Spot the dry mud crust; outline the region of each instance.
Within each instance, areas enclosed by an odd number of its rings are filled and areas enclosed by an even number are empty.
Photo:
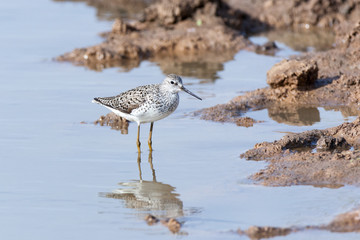
[[[311,225],[303,227],[299,226],[288,228],[284,228],[268,226],[252,226],[245,230],[238,229],[237,233],[241,235],[247,235],[251,239],[261,239],[274,237],[279,236],[285,236],[291,233],[300,231],[313,230],[325,230],[333,232],[338,232],[342,233],[347,232],[360,232],[360,209],[354,209],[354,210],[341,214],[335,217],[329,224],[317,226],[311,226]]]
[[[329,187],[339,187],[345,184],[360,185],[360,151],[358,150],[360,145],[360,117],[353,122],[349,123],[344,123],[336,127],[323,130],[315,130],[294,134],[289,134],[277,141],[256,144],[254,148],[240,155],[242,157],[251,160],[266,160],[269,164],[266,168],[252,175],[250,178],[264,185],[277,186],[302,185],[309,185]]]
[[[244,48],[250,44],[248,40],[242,36],[241,32],[230,26],[241,25],[242,20],[240,15],[236,13],[232,13],[222,1],[210,0],[179,0],[163,1],[153,4],[144,10],[142,21],[135,21],[131,23],[118,19],[114,23],[112,31],[103,35],[107,38],[103,43],[91,47],[76,49],[57,58],[57,60],[64,61],[71,61],[78,64],[96,68],[98,63],[106,66],[119,65],[123,64],[132,66],[144,59],[150,59],[163,56],[170,57],[177,57],[180,59],[189,55],[199,55],[206,54],[210,52],[217,54],[230,51],[234,54],[239,50]]]

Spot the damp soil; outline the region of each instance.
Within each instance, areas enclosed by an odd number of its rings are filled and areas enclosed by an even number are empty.
[[[359,115],[358,103],[360,99],[360,82],[359,78],[360,70],[360,53],[358,49],[360,48],[360,23],[355,23],[349,27],[347,22],[343,24],[347,26],[348,31],[344,32],[338,32],[336,46],[328,51],[309,53],[283,60],[272,67],[267,73],[267,81],[269,87],[263,88],[248,92],[233,99],[228,104],[222,104],[202,110],[197,113],[202,118],[207,120],[235,122],[236,119],[243,116],[246,112],[264,109],[268,109],[270,115],[281,117],[281,114],[294,113],[294,118],[301,109],[315,107],[338,108],[346,114]]]
[[[240,156],[248,160],[264,160],[270,163],[266,167],[266,168],[252,175],[250,178],[259,183],[270,186],[309,185],[328,187],[339,187],[347,184],[351,184],[359,186],[360,182],[359,176],[360,172],[360,158],[359,143],[360,119],[358,118],[354,122],[342,124],[339,126],[323,130],[313,130],[300,133],[286,135],[279,140],[272,142],[265,142],[257,144],[252,148]]]

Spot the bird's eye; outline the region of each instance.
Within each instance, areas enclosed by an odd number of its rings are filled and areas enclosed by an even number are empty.
[[[174,81],[169,82],[172,84],[174,84]]]

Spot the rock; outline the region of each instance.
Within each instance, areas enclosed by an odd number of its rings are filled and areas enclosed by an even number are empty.
[[[122,19],[118,18],[118,20],[117,18],[113,24],[112,29],[112,33],[119,34],[127,34],[129,33],[137,30],[136,28],[132,26],[127,23],[125,23]]]
[[[276,51],[280,50],[279,49],[274,41],[269,41],[262,45],[257,45],[255,49],[255,52],[259,54],[270,55],[272,56],[275,55]]]
[[[291,60],[284,60],[279,63],[275,64],[267,73],[267,82],[273,89],[278,88],[286,86],[289,86],[293,88],[312,86],[317,79],[319,70],[316,61],[299,60],[293,59]]]
[[[351,147],[343,137],[337,138],[330,136],[323,136],[317,141],[316,146],[317,150],[324,151],[326,151],[338,149],[348,149]]]

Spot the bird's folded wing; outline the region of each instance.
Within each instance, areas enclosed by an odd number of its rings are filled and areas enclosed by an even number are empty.
[[[135,89],[133,89],[116,96],[112,97],[101,97],[93,99],[96,101],[96,102],[113,109],[129,114],[135,109],[137,108],[146,101],[146,92],[142,92]]]

